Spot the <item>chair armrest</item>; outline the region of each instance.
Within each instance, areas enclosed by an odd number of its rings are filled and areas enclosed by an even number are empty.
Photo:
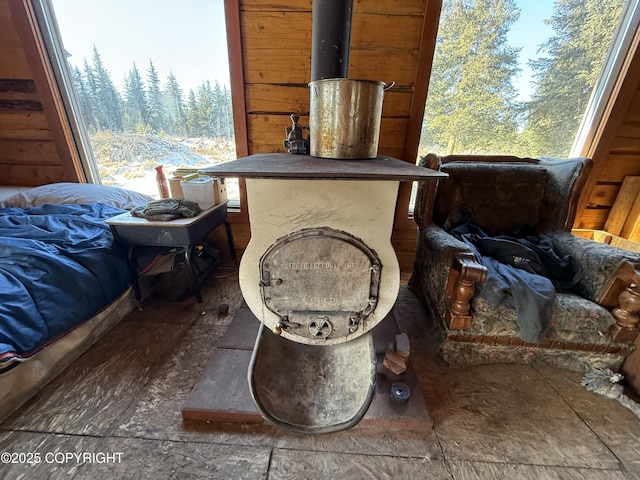
[[[411,289],[425,298],[433,312],[446,321],[450,329],[465,330],[470,328],[471,319],[469,302],[475,292],[475,284],[486,279],[487,272],[486,267],[478,263],[471,248],[436,225],[431,225],[420,231],[416,257],[413,274],[409,283]]]
[[[475,285],[485,281],[487,276],[487,268],[478,262],[473,253],[459,252],[455,256],[455,260],[450,271],[446,289],[447,293],[447,297],[448,315],[444,318],[450,329],[457,330],[467,330],[471,327],[470,302],[471,298],[475,295]]]
[[[450,264],[453,257],[459,252],[473,254],[473,250],[469,246],[446,231],[438,225],[432,224],[420,230],[420,241],[424,241],[430,248],[438,252],[437,257],[439,261]]]
[[[552,240],[555,251],[560,256],[570,255],[576,259],[581,271],[581,276],[575,288],[576,292],[583,297],[606,307],[612,307],[610,287],[617,277],[626,277],[626,288],[631,284],[635,265],[640,266],[640,254],[622,249],[574,235],[569,232],[554,232],[549,234]],[[625,262],[630,265],[624,266]]]
[[[577,293],[586,298],[610,310],[616,321],[609,331],[611,341],[619,343],[632,343],[638,333],[638,325],[640,310],[640,254],[615,247],[588,239],[575,236],[569,232],[558,232],[551,235],[556,252],[560,255],[571,255],[577,260],[581,270],[581,277],[576,287]]]

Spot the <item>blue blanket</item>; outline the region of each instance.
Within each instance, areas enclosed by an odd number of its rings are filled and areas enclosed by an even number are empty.
[[[130,283],[125,250],[115,242],[112,234],[104,220],[124,211],[104,204],[92,204],[80,205],[67,204],[63,205],[45,205],[24,210],[16,208],[0,209],[0,365],[7,367],[35,353],[48,344],[93,316],[123,293]]]

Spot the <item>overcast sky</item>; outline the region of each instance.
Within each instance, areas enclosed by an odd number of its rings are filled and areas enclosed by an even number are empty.
[[[99,0],[51,0],[54,8],[65,48],[71,54],[70,61],[73,65],[81,66],[85,57],[91,62],[93,45],[97,48],[116,85],[121,87],[124,76],[135,62],[145,81],[150,58],[154,63],[163,84],[171,68],[187,95],[189,89],[195,89],[207,79],[229,85],[229,76],[223,0]],[[512,46],[521,47],[521,73],[516,86],[525,100],[531,93],[529,82],[531,73],[526,64],[527,59],[536,57],[539,45],[553,32],[542,21],[552,15],[553,0],[517,0],[521,10],[520,22],[511,29],[509,39]]]

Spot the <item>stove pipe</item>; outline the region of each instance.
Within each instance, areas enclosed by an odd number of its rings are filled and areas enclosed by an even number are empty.
[[[312,11],[312,44],[311,67],[311,81],[329,78],[347,78],[348,74],[353,0],[314,0]]]

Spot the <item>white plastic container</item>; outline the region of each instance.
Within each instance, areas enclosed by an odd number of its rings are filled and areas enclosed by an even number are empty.
[[[215,204],[213,186],[213,179],[210,177],[201,177],[187,181],[181,181],[180,184],[184,194],[184,199],[195,202],[199,205],[201,209],[207,209]]]

